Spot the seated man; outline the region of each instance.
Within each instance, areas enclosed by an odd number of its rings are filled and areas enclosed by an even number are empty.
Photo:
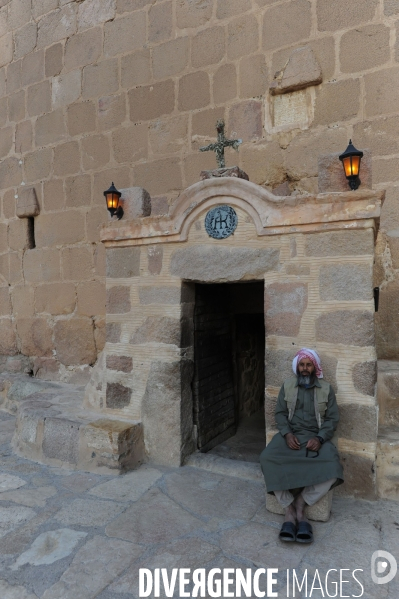
[[[323,376],[319,355],[311,349],[303,348],[296,355],[293,361],[293,370],[296,376],[286,380],[280,390],[276,404],[275,419],[279,433],[275,435],[262,453],[260,459],[268,493],[274,494],[280,504],[285,510],[285,519],[279,535],[282,541],[296,541],[309,544],[313,539],[312,528],[305,515],[305,505],[313,505],[333,487],[343,483],[343,472],[336,447],[330,442],[339,421],[339,414],[334,391],[329,383],[322,380]]]

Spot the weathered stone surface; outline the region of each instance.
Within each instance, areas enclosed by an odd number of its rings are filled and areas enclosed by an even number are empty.
[[[359,264],[345,264],[335,265],[323,265],[320,270],[320,299],[327,301],[337,300],[350,301],[360,300],[365,301],[372,299],[372,270],[370,266]]]
[[[117,577],[135,560],[140,556],[143,550],[137,546],[114,539],[106,540],[101,536],[97,536],[86,543],[77,553],[70,567],[66,570],[58,581],[43,594],[42,599],[73,599],[79,596],[83,599],[93,599]]]
[[[311,4],[306,0],[302,0],[298,2],[290,2],[283,5],[273,6],[265,11],[263,18],[263,46],[264,50],[275,49],[281,47],[281,39],[288,45],[309,37],[311,28]]]
[[[375,385],[377,381],[377,363],[374,361],[370,362],[364,362],[355,364],[353,368],[353,372],[352,376],[354,385],[356,390],[361,393],[367,395],[374,396],[375,392]]]
[[[379,0],[367,0],[362,6],[362,11],[358,11],[356,6],[348,5],[345,0],[336,0],[332,6],[328,0],[319,0],[317,3],[317,18],[319,31],[335,31],[346,27],[350,21],[352,28],[359,24],[373,19],[378,1]]]
[[[232,135],[238,135],[244,142],[249,141],[253,141],[261,139],[263,134],[262,119],[262,105],[260,102],[251,99],[232,105],[229,110],[229,130]],[[245,165],[243,170],[246,170]]]
[[[356,404],[345,404],[339,406],[340,416],[340,420],[337,431],[337,434],[341,437],[364,443],[371,443],[376,442],[378,425],[378,412],[376,406],[368,406]]]
[[[84,455],[82,460],[82,464],[84,468],[96,469],[105,467],[107,472],[116,470],[120,472],[137,468],[143,461],[145,453],[142,424],[137,422],[134,423],[126,421],[103,418],[92,422],[84,428],[83,435],[85,446]]]
[[[87,536],[87,533],[64,528],[56,530],[45,532],[41,534],[35,539],[30,548],[19,556],[12,569],[16,570],[20,567],[26,564],[30,564],[36,566],[49,565],[70,555],[78,543]]]
[[[88,318],[75,318],[72,320],[58,320],[54,327],[54,341],[58,359],[63,365],[93,364],[97,357],[97,353],[94,341],[93,326],[92,320]]]
[[[47,356],[51,355],[53,346],[52,339],[52,330],[47,320],[43,318],[39,318],[19,318],[17,321],[17,332],[20,343],[21,352],[26,355],[31,356]]]
[[[320,66],[314,53],[310,46],[304,46],[293,51],[286,65],[277,75],[270,86],[270,93],[275,94],[284,93],[294,91],[305,88],[312,85],[316,85],[322,83],[322,72]]]
[[[305,241],[306,255],[311,256],[344,256],[361,255],[365,254],[369,255],[373,255],[374,251],[374,236],[372,230],[356,231],[343,231],[320,233],[306,236]]]
[[[192,436],[192,396],[191,385],[193,374],[193,364],[189,361],[168,363],[162,362],[152,362],[148,377],[146,389],[142,404],[142,414],[146,448],[155,463],[179,466],[186,455],[194,450]]]
[[[36,594],[30,593],[25,587],[18,585],[9,585],[6,581],[2,580],[0,582],[0,590],[1,596],[5,599],[38,599]]]
[[[369,458],[353,454],[345,453],[341,451],[340,458],[344,471],[344,484],[337,488],[336,491],[339,494],[345,494],[372,500],[376,498],[375,477],[375,462]]]
[[[40,210],[39,204],[37,198],[35,188],[25,188],[27,189],[20,190],[18,194],[18,198],[16,204],[16,215],[20,218],[24,218],[37,216],[39,214]]]
[[[121,409],[129,405],[132,393],[132,389],[129,388],[119,383],[107,383],[106,394],[106,407],[113,409]]]
[[[87,29],[103,23],[112,19],[115,17],[116,5],[116,0],[104,0],[99,6],[95,0],[85,0],[84,2],[79,4],[78,15],[77,17],[78,21],[78,29],[81,30]]]
[[[76,464],[78,459],[79,425],[74,421],[61,418],[45,418],[43,445],[43,452],[46,457],[60,460],[72,464]]]
[[[6,491],[17,489],[25,485],[26,481],[16,476],[11,475],[7,473],[2,473],[0,476],[0,492],[1,494]]]
[[[121,513],[125,507],[124,505],[116,502],[104,501],[84,498],[86,499],[76,499],[67,506],[59,511],[54,518],[56,521],[68,526],[72,525],[87,526],[103,526]]]
[[[169,305],[180,304],[181,291],[180,287],[140,287],[139,292],[140,304],[163,304]]]
[[[267,347],[265,357],[265,368],[266,386],[272,386],[279,387],[283,384],[284,380],[292,375],[292,361],[296,352],[293,350],[273,350]]]
[[[36,515],[35,511],[31,509],[26,507],[22,508],[20,506],[16,507],[0,507],[0,538],[6,535],[11,531],[21,525],[32,519]]]
[[[148,192],[141,187],[130,187],[132,188],[122,189],[120,191],[122,195],[120,200],[124,210],[123,221],[147,216],[151,215],[151,198]],[[140,255],[140,251],[139,248],[122,248],[120,249],[131,250],[136,249]],[[136,145],[137,147],[137,131],[134,137]]]
[[[274,283],[265,287],[265,322],[266,330],[268,335],[277,335],[296,336],[299,332],[302,315],[306,309],[308,300],[308,295],[307,284],[299,283]]]
[[[326,354],[322,352],[318,352],[321,360],[323,370],[324,380],[329,383],[330,383],[333,388],[336,393],[338,388],[337,375],[337,370],[338,360],[333,356]]]
[[[348,345],[361,346],[369,346],[374,344],[374,317],[372,312],[357,310],[342,310],[340,311],[330,312],[320,315],[316,321],[316,340],[331,343],[340,343]]]
[[[254,250],[246,248],[190,247],[183,250],[176,250],[171,257],[171,274],[187,280],[194,280],[208,282],[238,281],[252,278],[277,269],[279,258],[279,249],[260,249]]]
[[[128,508],[123,515],[107,526],[106,533],[109,537],[116,537],[136,543],[168,543],[179,537],[195,531],[200,525],[201,520],[197,519],[164,494],[158,488],[150,489],[143,497],[144,501],[140,506],[136,504]]]
[[[148,270],[151,275],[159,275],[162,269],[163,259],[163,247],[159,245],[154,246],[148,246],[147,250]]]
[[[0,499],[6,501],[10,501],[29,507],[45,507],[47,500],[57,494],[57,489],[51,485],[47,487],[40,487],[36,489],[18,489],[14,491],[8,491],[0,495]]]
[[[133,367],[133,360],[131,357],[125,356],[111,355],[107,355],[106,360],[106,367],[109,369],[127,373],[131,372]]]
[[[200,176],[200,180],[204,180],[213,178],[226,177],[226,176],[230,177],[234,177],[242,179],[249,180],[247,173],[246,173],[238,167],[236,165],[235,167],[219,168],[211,170],[207,170],[201,171]]]
[[[130,312],[131,307],[130,296],[130,288],[126,286],[114,286],[107,290],[107,294],[106,307],[107,313],[112,314],[117,314],[126,313]]]
[[[180,345],[180,322],[177,318],[150,316],[144,322],[131,336],[130,343],[134,345],[153,342],[170,344],[178,346]]]
[[[106,326],[106,341],[110,343],[116,343],[120,342],[121,328],[121,327],[120,323],[107,323]]]
[[[346,73],[354,73],[381,65],[389,61],[390,54],[389,47],[389,38],[390,32],[389,28],[381,24],[372,24],[361,28],[352,29],[342,36],[340,46],[340,71]]]
[[[139,122],[145,120],[151,120],[159,117],[165,114],[169,114],[174,111],[175,97],[174,85],[172,80],[168,80],[149,86],[145,86],[136,88],[129,91],[130,109],[130,117],[133,122]]]
[[[106,250],[106,271],[107,277],[114,278],[128,278],[140,275],[140,248],[130,247],[123,248],[111,248]]]
[[[392,325],[392,314],[399,314],[399,282],[394,280],[383,286],[380,292],[379,305],[379,309],[375,316],[376,330],[376,339],[377,355],[379,359],[396,360],[399,352],[399,328]]]
[[[89,494],[104,499],[108,499],[121,502],[138,501],[147,490],[163,475],[158,470],[144,466],[132,473],[126,474],[119,478],[117,487],[113,480],[97,485],[89,491]]]

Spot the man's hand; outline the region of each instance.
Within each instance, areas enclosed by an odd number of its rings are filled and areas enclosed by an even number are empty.
[[[285,438],[286,442],[289,448],[294,450],[298,450],[300,449],[300,445],[299,441],[296,436],[292,433],[286,433]]]
[[[319,440],[315,437],[313,438],[311,438],[307,443],[306,448],[312,451],[319,451],[321,444]]]

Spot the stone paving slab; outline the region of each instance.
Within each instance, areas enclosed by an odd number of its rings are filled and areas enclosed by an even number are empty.
[[[0,599],[139,599],[138,576],[140,568],[166,568],[170,574],[172,568],[204,568],[208,572],[213,568],[250,569],[253,574],[257,568],[278,567],[279,571],[277,589],[280,597],[287,597],[287,570],[296,570],[299,580],[307,573],[309,583],[308,596],[319,599],[324,595],[316,588],[309,594],[313,578],[319,574],[323,586],[327,570],[347,568],[348,582],[343,584],[342,596],[359,595],[360,586],[350,577],[352,569],[362,569],[358,576],[365,589],[363,597],[367,599],[397,599],[399,595],[399,574],[388,585],[375,585],[370,576],[371,555],[378,549],[389,551],[399,561],[399,504],[387,501],[372,502],[334,497],[330,521],[313,523],[315,540],[314,545],[284,544],[277,540],[283,517],[266,511],[263,481],[255,476],[245,479],[245,470],[239,464],[226,473],[196,467],[168,468],[149,465],[123,476],[79,472],[34,463],[12,453],[8,432],[14,417],[0,413],[0,423],[8,422],[8,430],[0,430]],[[266,591],[266,581],[261,579],[260,589]],[[297,590],[296,597],[303,599],[307,595]],[[172,596],[180,597],[178,587]],[[330,586],[329,591],[333,597],[334,587]],[[160,597],[166,596],[162,586]]]

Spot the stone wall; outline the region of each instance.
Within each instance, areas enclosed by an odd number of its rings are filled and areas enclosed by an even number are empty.
[[[377,345],[380,358],[395,359],[399,348],[399,327],[394,323],[399,309],[399,188],[398,109],[399,53],[397,38],[399,8],[390,0],[367,0],[349,5],[342,0],[86,0],[0,0],[0,355],[21,354],[35,358],[30,366],[37,376],[75,380],[84,377],[85,365],[93,364],[104,343],[105,286],[104,281],[104,249],[99,242],[99,226],[108,220],[102,193],[113,180],[118,188],[141,185],[151,193],[153,214],[165,212],[182,190],[198,180],[200,170],[214,166],[214,157],[197,151],[214,137],[215,119],[225,117],[227,133],[244,139],[238,155],[227,151],[227,163],[242,166],[252,181],[282,194],[313,192],[318,188],[318,157],[343,151],[351,136],[356,146],[372,150],[373,187],[388,189],[381,220],[374,285],[381,285],[380,310],[377,316]],[[16,204],[24,189],[34,187],[41,211],[32,220],[16,217]],[[127,298],[118,289],[112,291],[111,301],[127,307]],[[156,271],[160,258],[156,250],[146,258]],[[25,367],[24,362],[12,359],[13,368]]]

